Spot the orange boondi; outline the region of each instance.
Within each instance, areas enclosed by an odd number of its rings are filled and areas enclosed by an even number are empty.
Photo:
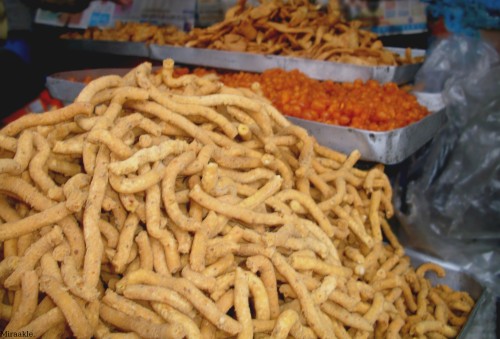
[[[326,123],[376,131],[383,131],[403,127],[419,120],[429,114],[428,110],[419,104],[414,96],[401,89],[394,83],[381,84],[374,80],[365,82],[358,80],[351,83],[335,83],[331,81],[320,81],[312,79],[297,70],[287,72],[281,69],[270,69],[261,74],[245,73],[230,73],[221,75],[221,79],[226,85],[236,87],[249,87],[255,81],[260,82],[264,95],[285,115]]]

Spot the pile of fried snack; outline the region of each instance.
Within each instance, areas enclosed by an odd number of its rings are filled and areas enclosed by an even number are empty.
[[[162,45],[164,44],[231,51],[282,55],[370,66],[381,65],[399,65],[420,62],[422,58],[413,58],[410,48],[406,50],[405,56],[401,56],[384,48],[383,44],[376,34],[361,28],[361,21],[344,21],[334,0],[326,9],[305,0],[286,1],[282,0],[265,0],[255,7],[246,4],[246,0],[242,0],[226,12],[224,20],[206,28],[195,28],[186,34],[170,26],[162,27],[144,23],[118,23],[116,27],[107,29],[91,28],[82,33],[71,33],[63,35],[62,38],[131,41],[142,41]]]
[[[368,170],[356,169],[359,151],[346,156],[319,145],[306,131],[285,119],[273,106],[250,89],[237,89],[224,86],[210,75],[172,77],[174,61],[165,59],[161,74],[151,73],[151,64],[143,63],[124,76],[109,75],[91,81],[71,104],[59,110],[22,117],[0,130],[0,236],[2,255],[0,263],[0,315],[10,332],[26,331],[33,337],[116,338],[120,333],[129,338],[265,338],[341,338],[456,337],[475,303],[468,294],[443,285],[432,286],[425,274],[445,275],[443,268],[429,262],[415,269],[385,219],[393,214],[390,184],[380,165]]]
[[[145,22],[125,22],[117,21],[114,27],[106,28],[91,27],[87,29],[82,33],[74,32],[69,32],[62,35],[61,38],[68,39],[75,39],[77,40],[84,39],[106,41],[139,42],[144,42],[162,45],[166,44],[173,45],[178,45],[184,42],[188,34],[171,25],[167,25],[161,26]]]

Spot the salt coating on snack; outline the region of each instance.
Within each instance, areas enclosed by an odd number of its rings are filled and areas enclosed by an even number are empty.
[[[214,75],[201,78],[191,75],[173,78],[173,60],[167,60],[161,73],[153,74],[151,64],[143,63],[123,77],[108,76],[92,81],[70,106],[44,114],[23,116],[0,131],[0,315],[9,331],[28,331],[36,337],[108,338],[118,336],[153,338],[258,338],[407,337],[411,336],[456,337],[475,304],[466,292],[455,291],[445,285],[433,286],[425,276],[430,272],[443,278],[445,270],[432,263],[414,269],[387,221],[393,214],[391,185],[380,164],[364,171],[355,167],[361,155],[356,151],[347,156],[319,145],[305,130],[290,123],[258,93],[223,86]]]

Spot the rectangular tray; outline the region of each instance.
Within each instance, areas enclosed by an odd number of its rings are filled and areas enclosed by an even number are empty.
[[[421,120],[406,127],[384,132],[371,131],[322,123],[291,117],[287,117],[292,122],[304,128],[317,139],[320,144],[344,153],[349,153],[356,149],[361,152],[362,160],[377,162],[389,165],[400,163],[410,156],[432,138],[446,121],[446,116],[440,94],[414,93],[421,104],[425,106],[433,113]],[[90,70],[71,71],[53,74],[47,78],[46,86],[53,97],[62,101],[66,104],[72,102],[84,86],[83,83],[67,80],[69,77],[81,82],[86,76],[96,77],[108,74],[124,75],[129,69],[95,69]]]
[[[456,290],[464,291],[469,293],[476,303],[468,318],[467,322],[462,328],[457,338],[460,339],[471,339],[475,338],[475,334],[471,333],[478,320],[478,315],[487,300],[487,297],[483,287],[472,277],[462,271],[460,267],[454,264],[440,260],[431,256],[406,248],[405,249],[406,255],[410,256],[411,264],[415,267],[427,262],[432,262],[441,265],[446,271],[446,277],[440,278],[433,274],[427,276],[433,285],[440,284],[445,284]]]
[[[360,151],[362,160],[376,162],[391,165],[400,163],[406,159],[414,153],[427,142],[432,139],[437,132],[444,124],[447,120],[444,110],[433,113],[421,120],[406,127],[383,132],[365,130],[348,127],[326,124],[293,117],[286,117],[292,122],[306,129],[320,144],[341,152],[349,154],[356,149]]]
[[[431,140],[447,120],[443,103],[440,94],[418,93],[414,93],[417,97],[420,103],[428,108],[431,112],[431,114],[419,121],[404,127],[388,131],[372,131],[323,123],[292,117],[286,117],[292,122],[306,129],[320,144],[341,152],[349,154],[356,149],[360,151],[362,160],[376,162],[391,165],[399,163],[403,161],[414,153],[426,143]]]
[[[147,44],[140,42],[131,42],[109,41],[92,40],[60,39],[59,43],[63,46],[69,49],[76,50],[108,54],[149,58],[150,56],[150,49]]]
[[[365,66],[285,56],[273,55],[265,55],[252,53],[224,51],[208,49],[168,46],[150,45],[151,53],[150,58],[160,60],[170,58],[179,63],[209,67],[254,72],[261,72],[273,68],[281,68],[288,71],[298,69],[310,77],[319,80],[330,80],[340,82],[350,82],[357,79],[366,80],[374,79],[382,83],[391,82],[402,84],[412,81],[417,71],[421,67],[421,63],[399,66]],[[413,56],[424,56],[426,50],[412,49]],[[405,48],[387,48],[399,54],[404,54]]]
[[[70,71],[55,73],[46,78],[46,86],[52,97],[61,101],[66,104],[73,102],[80,92],[85,86],[83,82],[86,76],[89,76],[95,78],[106,75],[113,74],[124,76],[130,69],[118,68],[107,68],[105,69],[94,69]],[[73,81],[67,79],[75,79]]]
[[[287,70],[298,69],[312,78],[322,80],[329,80],[341,82],[349,82],[358,79],[365,80],[374,79],[382,83],[393,82],[400,84],[411,82],[422,63],[409,65],[395,66],[363,66],[351,64],[275,55],[266,55],[251,53],[224,51],[208,49],[148,44],[140,42],[127,42],[60,39],[61,44],[67,48],[72,49],[119,55],[145,57],[155,60],[163,60],[167,58],[171,58],[178,63],[208,67],[255,72],[260,72],[272,68],[281,68]],[[412,49],[412,56],[425,56],[425,50],[419,49]],[[386,48],[403,56],[405,48]]]

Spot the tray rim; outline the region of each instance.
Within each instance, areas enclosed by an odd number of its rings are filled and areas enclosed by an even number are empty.
[[[454,263],[448,262],[425,253],[408,247],[404,247],[405,255],[407,255],[411,258],[418,255],[423,261],[435,263],[441,266],[446,270],[452,270],[467,277],[473,281],[481,287],[481,292],[479,296],[475,302],[475,304],[472,310],[469,314],[466,323],[462,326],[458,335],[456,339],[466,339],[469,334],[468,333],[474,322],[480,310],[484,305],[487,301],[488,295],[487,291],[483,284],[475,278],[475,277],[464,270],[458,265]]]
[[[166,53],[170,50],[176,53],[207,54],[211,57],[199,57],[199,61],[185,61],[178,57],[176,62],[183,64],[197,64],[210,67],[224,68],[224,66],[210,61],[219,58],[248,58],[260,60],[262,64],[273,63],[275,64],[263,69],[267,69],[279,67],[289,70],[296,68],[316,79],[346,82],[361,79],[365,80],[374,79],[384,83],[393,81],[401,85],[412,81],[417,70],[422,66],[422,62],[397,66],[385,65],[371,66],[311,59],[289,56],[248,52],[239,52],[193,47],[169,45],[161,45],[144,42],[116,41],[112,40],[74,39],[65,39],[59,38],[60,43],[67,47],[82,50],[128,56],[146,57],[152,60],[162,60],[169,56],[159,54]],[[251,68],[242,65],[226,68],[233,70],[239,69],[251,72],[262,72],[262,69]],[[328,68],[327,74],[337,74],[338,69],[344,69],[343,73],[337,78],[331,75],[323,77],[322,73],[318,68]],[[425,56],[427,50],[415,48],[411,48],[413,56]],[[406,48],[384,46],[385,49],[401,54]],[[345,74],[349,71],[356,74],[352,76]],[[245,59],[238,62],[245,64]],[[310,68],[317,69],[311,73]],[[131,52],[138,50],[142,51],[137,53]],[[106,45],[112,45],[116,48],[112,48]],[[225,63],[226,67],[232,65]],[[191,55],[190,59],[196,57]]]

